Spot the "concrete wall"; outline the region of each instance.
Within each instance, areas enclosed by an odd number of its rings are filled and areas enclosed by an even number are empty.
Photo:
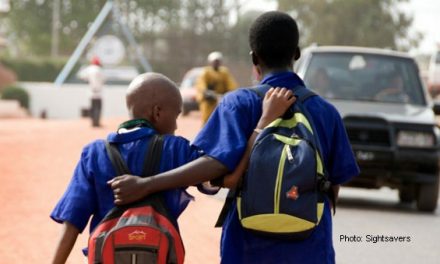
[[[77,118],[81,117],[81,108],[88,108],[90,103],[88,86],[85,84],[65,84],[60,87],[56,87],[53,83],[39,83],[23,82],[18,84],[29,92],[30,98],[30,112],[33,117],[40,117],[44,110],[47,118],[56,119]],[[102,117],[124,117],[128,116],[125,104],[125,96],[126,86],[108,85],[104,88],[103,99]]]
[[[0,100],[0,118],[24,118],[28,116],[26,109],[25,109],[21,107],[19,101],[15,100]]]

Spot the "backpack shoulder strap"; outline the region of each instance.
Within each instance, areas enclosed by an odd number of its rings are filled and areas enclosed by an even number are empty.
[[[127,209],[131,207],[141,205],[146,203],[154,205],[154,207],[169,219],[176,227],[178,223],[171,217],[161,193],[156,193],[138,201],[128,204],[120,206],[117,206],[108,212],[108,213],[101,222],[118,217]],[[164,139],[162,135],[153,135],[147,148],[145,156],[144,169],[142,177],[146,177],[151,176],[159,172]],[[113,166],[118,174],[116,175],[131,174],[131,173],[122,157],[116,144],[115,145],[107,141],[105,143],[107,153]]]
[[[159,171],[161,156],[162,156],[163,142],[163,136],[157,135],[153,135],[149,147],[148,147],[145,155],[144,168],[143,172],[141,176],[144,177],[153,175]],[[116,144],[113,144],[107,141],[106,140],[105,145],[107,153],[112,164],[116,171],[117,175],[129,174],[131,173],[125,161],[124,161]]]
[[[150,145],[145,156],[144,167],[143,173],[142,176],[145,177],[151,176],[159,172],[160,168],[160,163],[162,155],[164,139],[163,135],[159,135],[155,134],[151,140]]]
[[[117,175],[130,174],[130,170],[128,168],[119,151],[117,145],[113,144],[108,141],[105,141],[105,145],[107,153],[112,164],[115,170]]]
[[[333,215],[336,211],[336,196],[334,192],[328,179],[328,174],[325,166],[323,166],[324,174],[320,180],[319,188],[320,188],[322,192],[326,193],[330,200],[333,205]],[[317,94],[303,86],[298,86],[294,92],[297,97],[299,102],[301,102],[300,106],[301,105],[308,99],[314,96],[317,96]],[[317,149],[323,163],[323,153],[319,138],[314,125],[312,125],[313,132]],[[308,110],[305,107],[301,106],[300,107],[301,110],[306,116],[309,122],[314,122]]]
[[[225,199],[225,201],[217,219],[216,224],[215,222],[215,227],[222,227],[225,220],[229,212],[234,200],[237,198],[238,193],[237,186],[235,189],[231,189],[229,190]]]
[[[270,85],[266,84],[260,84],[253,87],[249,88],[248,89],[257,94],[260,98],[264,98],[264,97],[266,93],[271,87]]]
[[[148,177],[156,174],[160,172],[160,166],[162,155],[164,143],[164,136],[155,134],[150,140],[150,144],[145,155],[144,168],[142,175],[142,177]],[[177,227],[177,219],[171,216],[171,214],[167,206],[162,192],[149,195],[146,199],[148,199],[150,203],[157,210],[163,215],[164,215],[172,222],[175,227]],[[142,203],[142,199],[140,202]]]
[[[296,86],[292,89],[295,95],[301,103],[303,103],[308,99],[311,97],[318,95],[312,91],[304,86],[305,85],[299,85],[297,86]],[[248,89],[256,93],[259,97],[264,98],[264,97],[266,93],[271,87],[270,85],[266,84],[262,84],[255,86]]]
[[[308,99],[314,96],[317,96],[317,94],[312,91],[304,86],[302,85],[297,85],[293,90],[295,95],[298,99],[299,102],[303,103]]]

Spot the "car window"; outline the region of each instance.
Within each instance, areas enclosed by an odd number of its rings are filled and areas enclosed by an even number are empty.
[[[196,79],[196,77],[194,76],[190,76],[188,77],[183,79],[182,83],[181,84],[181,89],[185,89],[193,87],[195,83]]]
[[[331,99],[354,100],[361,100],[403,104],[407,103],[419,105],[423,105],[426,103],[424,98],[423,89],[418,74],[418,70],[414,61],[410,59],[389,56],[370,54],[342,53],[323,53],[313,53],[305,73],[304,79],[308,87],[325,97]]]
[[[193,69],[195,70],[192,70],[185,75],[180,86],[180,89],[187,89],[194,88],[195,85],[197,81],[197,79],[201,74],[202,71],[197,69]]]

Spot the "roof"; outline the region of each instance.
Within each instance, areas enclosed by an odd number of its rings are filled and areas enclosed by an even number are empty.
[[[376,55],[382,55],[399,57],[404,58],[413,58],[408,53],[402,52],[397,51],[389,49],[373,48],[369,47],[347,46],[311,46],[313,47],[309,47],[304,50],[306,52],[321,52],[350,53],[364,53]]]

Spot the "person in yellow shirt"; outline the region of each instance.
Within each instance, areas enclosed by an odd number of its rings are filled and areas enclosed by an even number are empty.
[[[196,98],[198,102],[202,117],[202,122],[204,125],[217,105],[220,96],[237,88],[237,84],[234,78],[226,67],[222,65],[222,53],[215,51],[208,55],[208,66],[205,67],[202,74],[198,79],[196,84],[197,90],[197,94]]]

